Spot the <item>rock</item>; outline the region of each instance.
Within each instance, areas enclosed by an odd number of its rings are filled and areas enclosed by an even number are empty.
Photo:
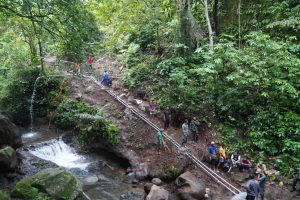
[[[234,196],[233,196],[231,200],[245,200],[247,195],[247,193],[246,192],[242,192],[238,194]]]
[[[95,89],[93,85],[88,86],[85,90],[85,93],[90,93],[95,91]]]
[[[123,194],[120,196],[120,200],[144,200],[145,194],[143,190],[138,188],[134,188],[133,191],[127,192]]]
[[[158,178],[153,178],[152,181],[152,183],[158,186],[162,184],[162,181]]]
[[[133,179],[132,184],[138,184],[140,182],[136,179]]]
[[[149,110],[150,104],[146,101],[144,101],[140,104],[139,104],[138,108],[141,110],[145,111]]]
[[[205,195],[205,187],[203,182],[196,177],[191,173],[190,172],[186,172],[182,174],[176,179],[175,183],[177,186],[178,187],[177,192],[181,200],[196,200],[203,199]]]
[[[79,180],[71,174],[63,169],[59,168],[48,168],[41,171],[34,176],[32,186],[37,188],[41,191],[45,192],[50,196],[55,199],[73,200],[79,197],[83,194],[82,186]]]
[[[144,192],[145,190],[146,194],[149,194],[150,190],[151,192],[151,187],[154,185],[151,183],[146,183],[144,186]]]
[[[80,93],[77,93],[77,95],[76,93],[74,97],[76,100],[80,100],[82,98],[82,94]]]
[[[140,163],[138,167],[136,168],[135,173],[136,177],[138,180],[142,180],[148,177],[149,173],[149,168],[148,163]]]
[[[86,185],[93,185],[97,183],[99,179],[98,178],[96,175],[92,175],[90,176],[89,176],[85,178],[84,177],[83,184]]]
[[[169,192],[166,190],[158,186],[154,185],[151,188],[150,193],[147,195],[146,200],[168,200]]]
[[[16,148],[20,147],[22,143],[21,140],[21,136],[19,130],[15,124],[11,122],[9,118],[1,114],[0,115],[0,146],[5,145],[12,146],[10,147]]]
[[[13,171],[16,167],[18,162],[17,161],[17,157],[16,152],[12,147],[8,146],[1,149],[0,150],[0,172],[6,172]]]
[[[134,103],[134,98],[131,94],[127,99],[128,102],[130,103]]]

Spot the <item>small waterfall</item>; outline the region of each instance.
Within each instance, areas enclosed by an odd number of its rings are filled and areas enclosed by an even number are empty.
[[[39,76],[35,81],[34,86],[33,92],[31,98],[30,113],[30,129],[32,133],[33,130],[33,107],[36,94],[36,90],[38,82],[40,78]]]
[[[28,151],[37,157],[38,157],[44,160],[50,161],[58,165],[59,166],[71,169],[74,168],[78,168],[82,170],[85,170],[86,168],[90,163],[86,161],[85,157],[82,156],[75,153],[74,149],[69,146],[65,143],[64,143],[62,139],[53,139],[55,140],[51,140],[44,144],[42,142],[41,146],[37,147],[33,150]]]

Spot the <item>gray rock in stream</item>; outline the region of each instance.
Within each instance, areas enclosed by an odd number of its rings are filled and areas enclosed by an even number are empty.
[[[12,146],[10,147],[16,148],[20,147],[22,144],[21,140],[21,136],[19,130],[15,124],[11,122],[9,118],[1,114],[0,115],[0,146],[5,145]]]

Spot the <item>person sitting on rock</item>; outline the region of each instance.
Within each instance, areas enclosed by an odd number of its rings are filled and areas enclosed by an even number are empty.
[[[229,158],[227,158],[224,163],[223,167],[224,171],[227,171],[225,172],[230,173],[232,169],[233,165],[231,159]]]
[[[231,158],[233,166],[234,167],[236,167],[240,169],[241,170],[242,169],[241,166],[241,157],[239,153],[235,153],[237,154],[232,154]]]
[[[243,170],[251,171],[250,170],[252,166],[252,163],[249,157],[247,156],[241,160],[242,171]]]
[[[263,161],[259,161],[257,165],[256,166],[256,171],[259,169],[263,171],[265,174],[267,170],[266,166]]]

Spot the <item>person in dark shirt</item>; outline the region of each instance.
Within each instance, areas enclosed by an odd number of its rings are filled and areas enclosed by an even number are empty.
[[[260,192],[260,188],[259,183],[256,179],[255,181],[255,176],[252,174],[249,176],[251,180],[247,183],[247,193],[246,200],[253,200],[258,199],[259,194]]]
[[[167,130],[169,128],[170,122],[170,112],[171,114],[169,107],[168,107],[164,110],[163,115],[164,113],[164,130]]]
[[[216,148],[215,142],[212,141],[209,147],[208,146],[208,150],[210,162],[214,169],[215,170],[217,162],[218,162],[217,153],[218,153],[217,146]]]

